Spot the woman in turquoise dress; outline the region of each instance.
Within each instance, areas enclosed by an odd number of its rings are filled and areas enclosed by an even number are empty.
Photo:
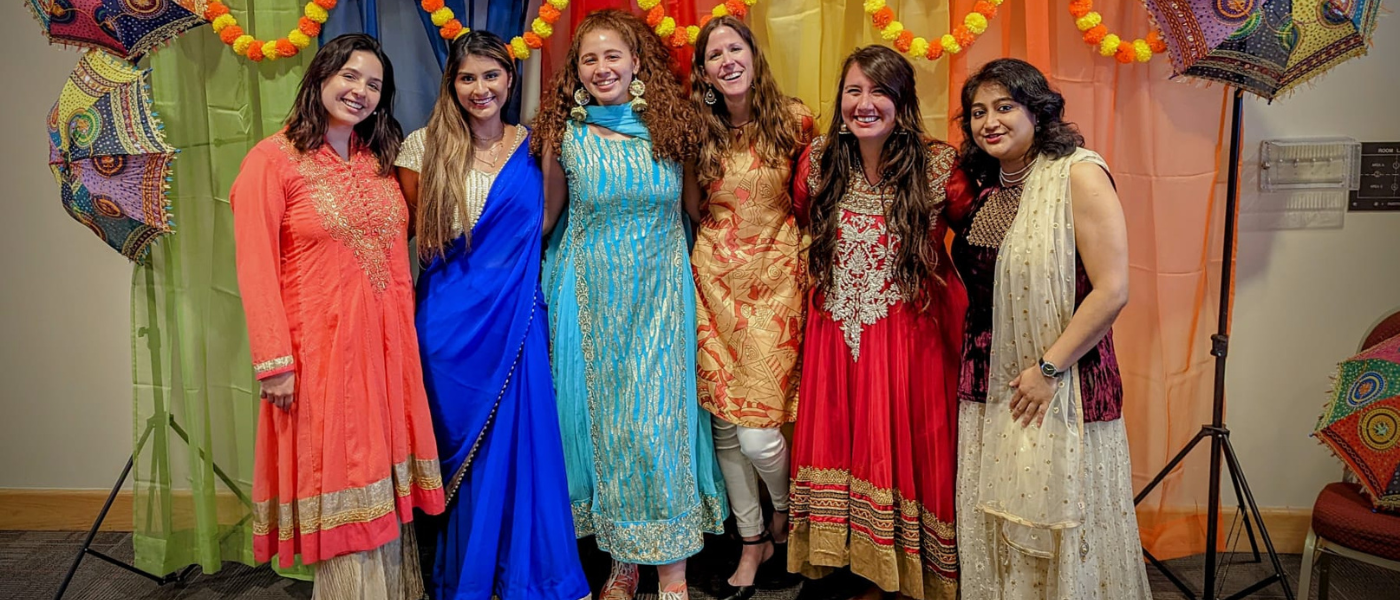
[[[694,210],[682,165],[694,156],[695,140],[687,127],[694,115],[667,63],[668,54],[660,39],[638,17],[611,9],[592,13],[581,22],[566,60],[546,90],[530,148],[541,160],[545,180],[546,230],[551,230],[543,276],[549,315],[553,370],[576,534],[596,537],[598,547],[613,557],[612,575],[599,595],[602,600],[630,600],[637,588],[637,565],[657,565],[662,600],[686,599],[685,560],[703,547],[703,533],[722,533],[727,510],[722,478],[715,460],[709,414],[699,409],[696,394],[696,292],[688,259],[685,209]]]

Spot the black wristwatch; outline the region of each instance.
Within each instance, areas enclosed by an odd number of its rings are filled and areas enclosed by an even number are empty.
[[[1057,378],[1065,373],[1059,369],[1054,365],[1046,361],[1043,358],[1039,360],[1039,367],[1042,374],[1049,378]]]

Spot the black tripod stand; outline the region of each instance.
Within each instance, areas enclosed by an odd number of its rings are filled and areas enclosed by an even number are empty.
[[[1252,547],[1255,563],[1261,560],[1251,521],[1256,525],[1273,567],[1272,574],[1227,598],[1233,600],[1246,597],[1274,583],[1279,583],[1287,600],[1295,599],[1230,440],[1230,432],[1224,423],[1225,368],[1228,353],[1231,289],[1238,206],[1239,166],[1242,132],[1243,90],[1236,88],[1233,93],[1232,123],[1230,137],[1225,232],[1220,293],[1218,332],[1212,336],[1212,354],[1215,358],[1215,369],[1212,419],[1157,475],[1135,498],[1135,504],[1141,503],[1191,452],[1203,440],[1209,439],[1211,452],[1204,581],[1202,593],[1198,596],[1165,565],[1144,549],[1145,557],[1190,599],[1215,600],[1217,579],[1217,536],[1219,529],[1222,457],[1228,468],[1240,506],[1242,519]]]
[[[190,565],[180,571],[164,575],[155,575],[93,549],[92,544],[113,503],[134,466],[135,459],[156,429],[168,425],[186,444],[190,443],[189,435],[175,422],[173,415],[162,415],[158,414],[150,418],[129,459],[101,509],[56,593],[53,600],[62,600],[83,559],[89,555],[153,581],[160,586],[184,581],[199,565]],[[218,465],[214,463],[213,470],[216,475],[238,498],[241,502],[251,509],[253,503],[224,472]],[[235,530],[251,517],[246,515],[231,531]],[[202,448],[199,452],[201,458],[205,456]]]

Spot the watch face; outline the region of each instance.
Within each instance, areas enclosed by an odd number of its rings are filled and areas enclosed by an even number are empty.
[[[1057,369],[1052,364],[1043,362],[1041,364],[1041,369],[1044,374],[1049,377],[1054,377],[1057,373]]]

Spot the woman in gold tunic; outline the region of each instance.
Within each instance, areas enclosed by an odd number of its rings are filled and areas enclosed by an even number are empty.
[[[811,136],[813,116],[800,102],[782,95],[746,24],[728,15],[710,20],[698,35],[691,73],[692,95],[704,123],[698,169],[702,196],[699,227],[692,260],[699,297],[698,323],[698,397],[702,406],[713,414],[716,451],[744,547],[738,567],[720,596],[729,600],[743,600],[753,595],[760,565],[768,563],[787,536],[788,448],[779,428],[795,418],[803,308],[804,253],[801,233],[793,217],[790,184],[793,160]],[[755,472],[761,477],[774,503],[775,519],[765,529]],[[781,572],[782,559],[771,563]]]

